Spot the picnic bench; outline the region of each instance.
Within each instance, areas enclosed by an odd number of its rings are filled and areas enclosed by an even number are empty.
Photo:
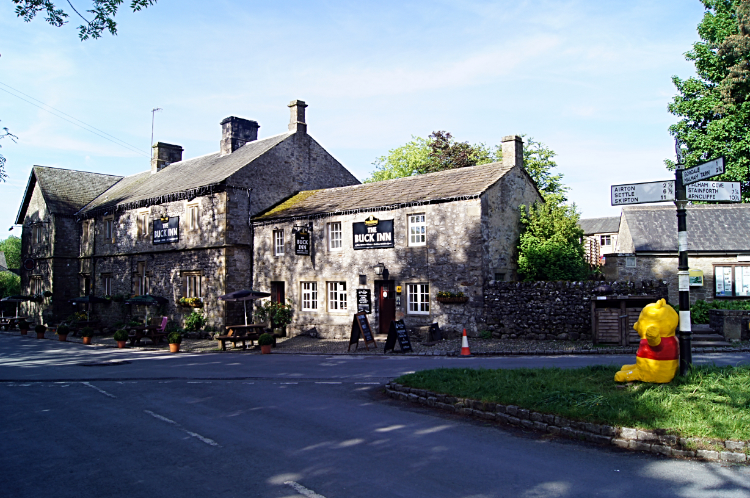
[[[268,326],[267,322],[263,324],[233,325],[226,326],[227,333],[224,335],[215,336],[215,339],[220,342],[222,351],[226,351],[226,341],[232,342],[233,345],[236,349],[238,341],[242,343],[242,348],[247,349],[246,341],[249,341],[251,347],[253,345],[253,341],[258,339],[265,331]]]
[[[149,338],[154,345],[161,343],[164,338],[167,337],[166,326],[168,321],[168,317],[161,317],[161,323],[156,324],[133,326],[129,327],[128,337],[130,341],[130,345],[140,344],[141,339],[145,338]]]

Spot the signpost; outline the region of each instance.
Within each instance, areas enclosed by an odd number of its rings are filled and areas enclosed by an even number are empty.
[[[689,290],[691,282],[688,260],[688,243],[686,221],[686,206],[689,201],[718,201],[741,202],[740,182],[716,182],[704,181],[722,174],[725,170],[723,156],[688,169],[684,169],[684,158],[685,152],[676,141],[677,163],[675,173],[675,179],[659,182],[641,183],[611,186],[611,202],[612,206],[673,201],[677,208],[678,234],[678,261],[679,315],[680,375],[686,375],[692,364],[692,339]]]
[[[622,185],[613,185],[611,188],[611,206],[622,205],[674,201],[674,180],[656,182],[628,184]]]
[[[681,169],[682,175],[682,183],[686,186],[702,180],[706,180],[722,174],[725,172],[723,156],[718,158],[687,169]],[[678,159],[678,166],[682,165],[679,157]]]

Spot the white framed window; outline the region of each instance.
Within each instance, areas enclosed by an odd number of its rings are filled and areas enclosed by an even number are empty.
[[[318,311],[318,293],[317,282],[301,282],[302,306],[302,311]]]
[[[40,245],[43,241],[43,228],[41,225],[37,225],[32,227],[32,245]]]
[[[137,220],[136,218],[137,226],[137,234],[138,238],[146,238],[148,235],[148,212],[142,212],[137,214]]]
[[[601,235],[600,238],[600,245],[603,246],[610,246],[611,244],[611,235]]]
[[[90,221],[87,220],[82,223],[82,243],[84,244],[88,244],[90,227]]]
[[[274,254],[276,256],[280,256],[284,255],[284,230],[273,230]]]
[[[43,292],[42,278],[40,277],[33,277],[31,283],[31,291],[32,295],[41,295]]]
[[[136,279],[137,291],[137,295],[144,295],[149,293],[149,278],[146,272],[146,262],[138,262],[137,265]]]
[[[189,230],[197,230],[199,227],[199,217],[198,204],[188,205],[187,209],[188,221],[188,226]]]
[[[634,256],[628,256],[624,259],[626,260],[626,265],[624,265],[628,268],[635,268],[636,266],[636,257]]]
[[[198,298],[202,297],[202,277],[201,272],[197,271],[183,272],[184,286],[183,297],[190,298]]]
[[[110,296],[113,294],[112,291],[112,276],[109,274],[103,274],[102,277],[102,284],[105,297],[106,296]]]
[[[338,311],[347,310],[347,303],[346,282],[327,282],[328,296],[328,311]]]
[[[424,212],[419,214],[413,214],[408,216],[409,246],[422,246],[426,245],[426,220]]]
[[[110,241],[114,241],[114,219],[112,217],[104,219],[104,231],[105,239]]]
[[[739,297],[750,297],[750,266],[735,266],[735,295]]]
[[[429,314],[430,307],[429,284],[407,284],[408,314]]]
[[[328,232],[327,236],[328,240],[328,247],[330,251],[338,251],[342,249],[342,227],[341,222],[332,222],[327,224]]]

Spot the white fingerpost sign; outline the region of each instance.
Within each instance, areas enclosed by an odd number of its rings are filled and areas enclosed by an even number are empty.
[[[703,181],[694,183],[686,187],[687,199],[695,201],[718,201],[741,202],[741,193],[740,182],[725,182]]]
[[[657,182],[628,184],[611,186],[611,205],[615,206],[620,205],[636,204],[674,201],[675,197],[675,193],[674,180],[668,180]]]
[[[719,175],[723,174],[725,170],[723,157],[718,158],[710,161],[684,170],[682,172],[683,185],[689,185],[699,181],[706,180]]]

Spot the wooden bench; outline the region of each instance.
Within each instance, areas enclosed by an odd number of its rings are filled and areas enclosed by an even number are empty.
[[[132,327],[128,335],[130,341],[130,345],[133,346],[137,343],[140,344],[140,340],[144,338],[149,338],[154,345],[161,343],[162,339],[167,338],[166,326],[168,321],[167,317],[158,318],[152,319],[152,324],[147,326],[142,326]]]
[[[226,351],[226,341],[232,342],[234,348],[236,348],[238,342],[242,342],[243,349],[247,349],[246,341],[249,341],[251,347],[253,345],[253,341],[258,339],[265,331],[268,325],[269,324],[251,324],[247,325],[234,325],[226,326],[227,334],[213,337],[220,342],[222,351]]]

